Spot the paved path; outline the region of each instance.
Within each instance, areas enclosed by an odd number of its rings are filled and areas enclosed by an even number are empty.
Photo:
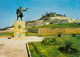
[[[41,41],[42,41],[43,37],[31,36],[27,36],[29,37],[26,37],[26,39],[21,40],[23,39],[15,40],[17,39],[13,40],[9,39],[6,37],[0,37],[0,44],[4,44],[4,45],[0,50],[0,57],[28,57],[27,54],[26,45],[24,45],[28,42]]]

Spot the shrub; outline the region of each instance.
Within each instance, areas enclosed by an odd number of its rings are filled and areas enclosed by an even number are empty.
[[[57,39],[53,38],[52,37],[51,42],[55,42],[56,40]]]
[[[77,34],[72,34],[72,37],[75,37],[76,35]]]
[[[80,39],[80,36],[75,37],[78,39]]]
[[[65,46],[59,47],[59,50],[64,53],[73,54],[74,53],[78,53],[78,50],[77,49],[72,47],[73,42],[69,41],[66,41],[65,44]]]
[[[49,45],[53,44],[56,40],[55,38],[45,38],[42,40],[42,44]]]
[[[55,45],[61,45],[63,43],[59,41],[55,41],[54,44]]]
[[[42,41],[43,44],[48,44],[49,38],[44,38]]]
[[[61,34],[58,34],[58,37],[61,37]]]
[[[70,50],[68,49],[70,49],[72,44],[74,44],[70,41],[66,41],[65,44],[65,50],[68,51]]]

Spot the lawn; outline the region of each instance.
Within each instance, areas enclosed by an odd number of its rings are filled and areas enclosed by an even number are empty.
[[[57,34],[53,35],[53,34],[48,35],[50,34],[46,35],[42,35],[37,33],[26,32],[25,35],[28,36],[38,36],[42,37],[51,36],[57,36]]]
[[[13,32],[3,32],[5,33],[0,33],[0,36],[12,36],[13,34]]]
[[[56,38],[52,37],[54,38],[46,38],[41,42],[37,42],[29,43],[29,47],[31,54],[32,57],[79,57],[80,55],[80,37],[54,37]],[[65,47],[63,48],[67,47],[65,46],[65,42],[69,44],[72,43],[74,44],[70,45],[72,46],[68,48],[70,49],[66,52],[66,51],[65,49],[63,53],[60,49],[61,47]],[[70,41],[70,43],[68,42],[66,41]],[[71,49],[74,48],[74,50]],[[44,41],[45,39],[46,41]],[[48,40],[46,40],[46,39],[47,39]],[[53,40],[52,41],[52,39],[53,39]]]

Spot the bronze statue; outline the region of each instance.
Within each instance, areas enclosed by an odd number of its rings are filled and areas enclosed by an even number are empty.
[[[18,20],[19,16],[22,22],[23,12],[24,11],[25,11],[29,8],[23,9],[22,9],[21,5],[20,8],[17,9],[17,14],[16,12],[17,16],[17,20]]]

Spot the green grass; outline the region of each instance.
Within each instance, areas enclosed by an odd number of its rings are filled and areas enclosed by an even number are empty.
[[[13,34],[13,32],[3,32],[5,33],[0,33],[0,36],[12,36]]]
[[[80,27],[80,24],[78,23],[69,23],[71,24],[68,23],[66,24],[53,24],[41,26],[32,28],[27,28],[25,29],[30,29],[43,28],[69,28],[70,27],[71,28]]]
[[[49,34],[45,35],[36,33],[26,32],[25,35],[28,36],[35,36],[46,37],[57,37],[59,35],[57,34]],[[74,34],[61,34],[61,37],[66,37],[66,36],[70,37]],[[76,36],[80,36],[80,34],[76,34]]]
[[[38,36],[42,37],[51,36],[57,36],[57,34],[53,35],[53,34],[48,35],[50,34],[46,35],[44,35],[36,33],[26,32],[25,35],[28,36]]]
[[[73,42],[72,48],[73,47],[79,50],[80,51],[80,41],[80,37],[56,37],[56,41],[58,42],[62,42],[62,44],[58,44],[46,45],[41,43],[43,42],[37,42],[29,43],[29,47],[31,52],[31,56],[34,57],[79,57],[80,56],[80,52],[78,53],[77,54],[73,53],[75,54],[67,54],[63,53],[57,49],[59,49],[59,47],[65,46],[64,43],[64,42],[68,40]],[[54,43],[55,43],[55,42],[54,41]]]
[[[25,35],[28,36],[38,36],[38,33],[36,33],[26,32]]]

